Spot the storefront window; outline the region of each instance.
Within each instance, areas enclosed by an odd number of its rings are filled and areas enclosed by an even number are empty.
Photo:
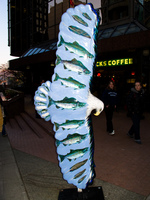
[[[142,0],[140,1],[135,1],[134,8],[135,12],[135,16],[136,20],[137,20],[142,23],[143,23],[143,1]]]
[[[92,3],[94,8],[94,9],[101,8],[101,0],[92,0],[94,1],[87,0],[87,3]]]
[[[63,0],[53,0],[48,3],[48,36],[49,40],[56,39],[58,35],[59,28],[59,24],[61,20],[61,17],[66,8],[63,7]],[[67,8],[69,7],[69,3],[68,2],[68,6]]]
[[[109,0],[108,3],[110,4],[117,3],[123,0]]]
[[[48,4],[48,12],[49,14],[51,10],[54,6],[54,1],[50,1]]]
[[[81,1],[77,1],[80,2],[86,3],[86,0],[79,0]]]
[[[150,1],[148,0],[135,0],[134,3],[134,15],[135,19],[141,23],[148,28],[150,27]]]
[[[127,0],[111,0],[110,2],[109,0],[108,9],[108,15],[109,21],[113,21],[121,19],[128,17],[129,3],[129,1]]]

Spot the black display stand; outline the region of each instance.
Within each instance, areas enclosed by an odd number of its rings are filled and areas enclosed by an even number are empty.
[[[100,186],[96,187],[90,187],[86,189],[83,189],[82,192],[78,192],[77,188],[73,188],[61,190],[59,194],[58,200],[104,200],[104,196],[103,194],[102,187]]]

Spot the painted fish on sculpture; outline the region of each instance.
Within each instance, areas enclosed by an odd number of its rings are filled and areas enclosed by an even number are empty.
[[[68,50],[72,53],[79,55],[81,57],[94,58],[94,55],[93,55],[89,52],[77,42],[69,43],[71,42],[65,42],[62,36],[60,36],[60,41],[58,45],[59,48],[61,45],[64,45],[66,49],[67,50]]]
[[[72,129],[74,129],[72,128],[76,129],[80,126],[84,124],[85,122],[85,120],[66,120],[66,122],[61,124],[55,123],[57,122],[54,123],[56,131],[60,128],[62,128],[64,130],[65,129],[69,129],[67,130]]]
[[[49,97],[49,102],[48,107],[49,107],[53,104],[57,105],[56,106],[56,108],[67,109],[72,109],[74,110],[78,108],[84,107],[86,104],[87,103],[77,101],[76,99],[72,97],[73,98],[68,98],[66,97],[62,100],[58,101],[54,101],[53,99]],[[41,103],[40,101],[41,105],[43,105],[42,102]]]
[[[75,89],[79,89],[84,88],[87,86],[77,81],[71,77],[67,78],[63,78],[59,77],[57,73],[56,74],[54,81],[60,80],[62,85],[65,85],[67,87],[71,87]]]
[[[91,20],[92,20],[90,17],[87,13],[82,13],[82,14],[86,19]]]
[[[82,18],[77,15],[72,15],[73,19],[84,26],[88,27],[88,25]]]
[[[63,155],[59,155],[59,156],[62,162],[66,157],[69,161],[70,161],[78,158],[83,156],[88,150],[88,148],[83,148],[85,149],[71,150],[70,153],[64,156]]]
[[[82,161],[77,163],[70,167],[70,172],[74,172],[73,171],[78,169],[85,165],[85,163],[89,160],[87,159],[86,159]]]
[[[87,134],[81,135],[77,133],[73,133],[75,134],[70,134],[67,136],[68,137],[60,141],[58,140],[56,140],[56,145],[58,146],[62,143],[64,146],[68,145],[77,144],[75,143],[80,143],[86,138]]]
[[[68,29],[76,34],[81,35],[79,36],[83,36],[90,39],[91,37],[88,33],[81,29],[75,26],[69,26]]]
[[[85,169],[75,175],[74,178],[75,179],[81,177],[79,176],[83,176],[81,175],[87,170]]]
[[[62,63],[64,64],[64,68],[79,73],[77,74],[82,74],[89,75],[91,72],[84,66],[82,62],[76,59],[75,58],[69,61],[70,60],[63,60],[60,58],[61,57],[57,55],[56,65],[60,64],[58,63]]]

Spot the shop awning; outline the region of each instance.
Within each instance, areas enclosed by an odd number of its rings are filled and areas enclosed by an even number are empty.
[[[42,62],[54,61],[56,57],[55,52],[56,54],[57,46],[57,42],[56,40],[54,41],[48,41],[46,42],[30,48],[23,54],[20,58],[12,60],[9,61],[9,69],[16,69],[20,68],[21,71],[21,67],[25,66]],[[136,21],[133,21],[133,22],[125,24],[107,28],[105,28],[102,26],[100,26],[98,35],[98,39],[99,41],[103,41],[103,39],[107,39],[118,36],[122,36],[127,35],[133,33],[142,32],[146,30],[148,30]],[[101,51],[103,51],[104,46],[101,46]]]
[[[140,24],[136,21],[132,21],[134,22],[123,24],[124,25],[120,25],[108,28],[104,29],[106,28],[100,27],[100,29],[98,35],[98,40],[100,40],[104,39],[118,36],[125,35],[138,32],[147,30],[147,28],[146,28]]]
[[[19,70],[23,71],[28,66],[39,63],[48,62],[54,62],[56,58],[57,41],[53,41],[53,42],[48,41],[48,42],[38,45],[34,47],[29,48],[20,58],[14,59],[9,61],[9,69],[12,70]]]
[[[39,54],[47,52],[52,50],[56,50],[57,48],[57,41],[54,41],[52,42],[49,41],[47,42],[34,47],[32,47],[21,56],[21,58],[25,57]]]

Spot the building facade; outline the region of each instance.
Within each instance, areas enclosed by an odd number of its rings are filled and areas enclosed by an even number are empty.
[[[93,90],[100,97],[103,90],[110,79],[114,80],[118,91],[122,100],[122,105],[125,104],[124,100],[130,88],[133,84],[136,78],[141,80],[149,98],[150,88],[150,8],[150,0],[91,0],[95,9],[99,10],[99,14],[101,18],[98,37],[98,46],[96,70],[94,75]],[[89,0],[19,0],[8,0],[8,17],[9,21],[8,25],[9,37],[9,43],[12,56],[16,56],[20,57],[9,61],[9,69],[15,69],[24,71],[27,81],[26,87],[29,88],[35,82],[39,82],[40,79],[51,80],[51,77],[55,64],[58,32],[62,14],[70,7],[73,7],[79,4],[91,3]]]

